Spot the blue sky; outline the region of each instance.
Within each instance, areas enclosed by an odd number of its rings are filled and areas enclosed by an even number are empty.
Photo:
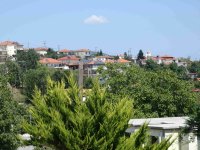
[[[200,0],[116,0],[1,0],[0,11],[1,28],[0,29],[0,41],[11,40],[17,41],[23,44],[27,47],[29,42],[29,47],[38,47],[43,46],[43,41],[46,41],[46,45],[55,49],[56,51],[60,46],[60,49],[73,49],[88,48],[93,50],[96,49],[101,49],[105,52],[111,54],[120,54],[131,49],[132,54],[136,55],[140,48],[145,52],[150,50],[153,55],[170,55],[187,57],[190,56],[194,59],[200,59]]]

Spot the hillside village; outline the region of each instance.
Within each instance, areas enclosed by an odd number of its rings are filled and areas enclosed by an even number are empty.
[[[118,55],[109,55],[102,52],[102,50],[98,51],[94,51],[87,49],[72,50],[66,49],[55,51],[53,49],[45,47],[26,48],[20,43],[13,41],[4,41],[0,43],[0,68],[2,65],[2,75],[8,77],[9,88],[14,96],[14,100],[26,108],[31,104],[36,105],[40,104],[42,107],[42,101],[37,100],[38,92],[35,93],[35,88],[38,89],[41,97],[47,98],[53,93],[56,95],[61,102],[67,100],[71,95],[76,107],[71,105],[73,113],[73,109],[81,109],[81,107],[71,94],[77,90],[76,88],[81,89],[80,93],[73,93],[79,97],[81,92],[81,102],[92,103],[92,101],[86,101],[91,98],[89,95],[90,91],[94,92],[91,97],[101,101],[105,98],[115,98],[120,99],[119,102],[124,102],[122,96],[129,96],[131,100],[134,99],[134,103],[137,103],[135,107],[136,112],[133,119],[129,119],[126,115],[115,113],[127,121],[122,123],[127,129],[122,134],[132,135],[136,136],[137,131],[140,131],[142,127],[150,129],[150,137],[145,137],[151,139],[151,144],[160,144],[168,138],[170,145],[164,150],[179,149],[183,150],[196,149],[200,146],[197,136],[192,133],[195,129],[190,129],[189,134],[184,135],[180,138],[180,133],[185,127],[189,118],[187,115],[194,112],[192,104],[197,103],[195,98],[199,99],[200,87],[200,75],[198,63],[185,58],[177,58],[167,55],[162,56],[156,55],[152,55],[150,51],[144,52],[139,50],[138,55],[134,57],[126,53]],[[36,130],[31,131],[27,130],[29,134],[25,133],[20,135],[22,139],[30,141],[33,134],[40,139],[40,135]],[[99,83],[107,89],[107,95],[102,95],[101,90],[96,87],[92,80],[97,78],[94,77],[98,77]],[[130,112],[125,109],[132,109],[132,102],[127,99],[123,105],[125,114]],[[70,78],[70,72],[73,72],[77,77],[78,87]],[[98,112],[98,109],[104,108],[104,100],[101,104],[95,105],[94,109]],[[35,112],[39,115],[41,111],[49,111],[48,108],[39,109],[35,108]],[[71,91],[66,99],[61,98],[65,96],[66,88]],[[52,99],[57,106],[57,98],[49,98]],[[54,109],[54,105],[48,104],[50,108]],[[35,127],[29,118],[31,126]],[[40,124],[35,126],[40,130]],[[26,147],[33,150],[33,146]],[[87,106],[88,111],[93,109]],[[17,150],[23,150],[22,146]],[[57,87],[60,91],[55,91]],[[110,107],[114,107],[112,102]],[[92,108],[94,104],[89,104]],[[72,121],[75,116],[71,116]],[[115,126],[115,123],[110,126],[109,127]],[[103,85],[106,82],[108,86]],[[80,112],[84,114],[89,112]],[[144,122],[148,122],[147,126]],[[60,98],[59,94],[63,95]],[[174,141],[171,144],[169,141]],[[76,113],[73,114],[77,117]],[[83,120],[88,118],[82,118]],[[61,107],[55,109],[60,109]]]
[[[153,56],[150,51],[147,51],[139,61],[138,60],[137,56],[127,56],[127,53],[117,55],[113,56],[104,54],[101,50],[99,52],[86,49],[71,50],[65,49],[54,51],[53,49],[45,47],[27,48],[26,48],[21,44],[17,42],[11,41],[2,41],[4,42],[0,42],[0,63],[3,63],[8,60],[17,61],[15,57],[17,53],[17,51],[29,51],[27,50],[32,49],[34,50],[39,54],[40,58],[40,63],[48,67],[55,68],[65,69],[69,69],[74,70],[79,68],[79,63],[83,61],[84,71],[88,73],[87,74],[91,75],[95,74],[95,69],[96,71],[99,66],[104,66],[104,68],[107,63],[120,63],[124,64],[135,63],[140,63],[144,65],[145,65],[147,60],[153,60],[155,63],[160,64],[168,65],[174,63],[175,63],[179,66],[187,67],[187,64],[191,62],[192,61],[186,61],[181,58],[177,58],[168,55],[160,56],[159,55]],[[195,77],[198,75],[194,72],[191,72],[191,74],[188,71],[188,75],[195,75],[193,76]],[[49,56],[48,53],[54,54],[50,56]]]

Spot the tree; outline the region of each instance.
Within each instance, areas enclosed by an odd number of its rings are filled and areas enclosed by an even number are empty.
[[[47,53],[45,56],[49,58],[57,59],[58,57],[57,53],[51,48],[48,48]]]
[[[103,56],[103,53],[101,49],[100,48],[99,55],[102,56]]]
[[[135,116],[138,117],[163,117],[167,116],[169,117],[176,116],[180,116],[187,115],[193,112],[193,104],[196,103],[197,98],[195,94],[191,92],[194,87],[190,82],[181,80],[176,74],[169,70],[148,71],[144,69],[134,65],[127,66],[123,65],[115,64],[109,64],[102,74],[102,78],[106,81],[105,87],[106,85],[108,92],[109,90],[110,97],[122,97],[127,96],[132,100],[134,104]]]
[[[140,60],[145,58],[142,50],[139,50],[139,52],[137,56],[137,60]]]
[[[200,104],[196,105],[193,106],[195,110],[194,113],[189,115],[189,119],[187,121],[187,125],[184,130],[185,133],[188,133],[192,131],[193,132],[196,134],[197,134],[198,138],[200,135]]]
[[[32,98],[33,92],[35,87],[37,86],[40,91],[41,89],[41,93],[44,94],[46,92],[47,80],[47,76],[50,76],[50,70],[47,70],[49,69],[45,67],[42,67],[38,68],[34,70],[32,69],[27,71],[25,75],[24,76],[24,86],[25,94],[29,100]]]
[[[8,60],[5,64],[5,65],[7,69],[7,73],[3,75],[7,75],[8,77],[8,81],[12,87],[13,86],[19,88],[22,82],[22,75],[20,66],[15,62],[9,61]]]
[[[146,61],[146,65],[145,66],[144,65],[145,69],[155,71],[160,69],[160,65],[153,61],[153,60],[150,59]]]
[[[96,55],[97,56],[103,56],[103,53],[101,49],[99,49],[101,50],[97,52]]]
[[[33,106],[29,109],[33,119],[31,125],[28,121],[24,123],[24,129],[32,135],[32,140],[35,145],[46,145],[61,150],[74,149],[78,150],[109,149],[124,149],[129,146],[133,149],[135,146],[138,150],[145,146],[149,147],[151,146],[144,143],[148,137],[146,132],[147,126],[145,125],[134,135],[131,138],[136,140],[128,140],[128,138],[124,136],[125,129],[127,128],[127,124],[133,112],[132,107],[132,102],[126,98],[119,98],[114,101],[111,99],[107,99],[107,93],[105,89],[100,88],[99,84],[95,81],[93,88],[89,94],[89,95],[84,103],[83,101],[76,83],[71,76],[69,79],[69,88],[65,89],[64,83],[56,83],[49,79],[48,78],[47,94],[42,95],[40,91],[36,89],[33,99]],[[155,149],[162,145],[157,144],[151,147]],[[164,145],[168,148],[168,140]],[[125,147],[124,144],[128,144]]]
[[[17,54],[16,56],[17,60],[16,60],[17,62],[23,70],[24,71],[31,69],[36,69],[38,66],[39,56],[35,51],[34,49],[31,49],[27,51],[27,52],[19,50],[18,52],[17,50]]]
[[[92,81],[92,77],[85,77],[84,80],[83,87],[87,89],[91,89],[93,85]]]
[[[10,91],[7,85],[7,81],[5,77],[0,75],[0,150],[14,150],[19,146],[20,142],[19,138],[18,137],[20,126],[20,122],[22,118],[23,108],[20,107],[12,98],[11,92]]]

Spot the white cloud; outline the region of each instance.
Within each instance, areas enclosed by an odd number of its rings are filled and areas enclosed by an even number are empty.
[[[107,17],[106,19],[104,16],[91,15],[91,16],[85,19],[84,22],[86,24],[101,24],[108,23]]]

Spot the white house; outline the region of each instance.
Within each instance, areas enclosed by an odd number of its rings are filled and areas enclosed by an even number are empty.
[[[73,53],[73,54],[83,59],[84,58],[91,56],[90,55],[90,50],[88,49],[82,49],[78,50],[74,50]]]
[[[7,41],[2,41],[4,42],[0,42],[0,54],[2,55],[6,55],[8,57],[14,57],[16,54],[18,49],[19,50],[23,50],[23,45],[18,43],[19,42]]]
[[[37,47],[39,48],[34,48],[34,49],[39,55],[43,56],[47,54],[48,48],[42,47]]]
[[[183,129],[186,125],[186,120],[189,118],[187,117],[168,117],[164,118],[158,118],[138,119],[131,119],[128,124],[130,125],[130,129],[129,127],[126,131],[126,133],[130,133],[130,134],[138,130],[140,126],[142,126],[145,122],[148,123],[148,126],[150,130],[150,135],[152,139],[156,142],[160,143],[163,139],[165,139],[171,135],[172,135],[172,139],[171,140],[175,139],[174,143],[170,146],[168,150],[198,150],[198,142],[197,137],[195,134],[191,133],[184,135],[180,136],[181,129]]]

